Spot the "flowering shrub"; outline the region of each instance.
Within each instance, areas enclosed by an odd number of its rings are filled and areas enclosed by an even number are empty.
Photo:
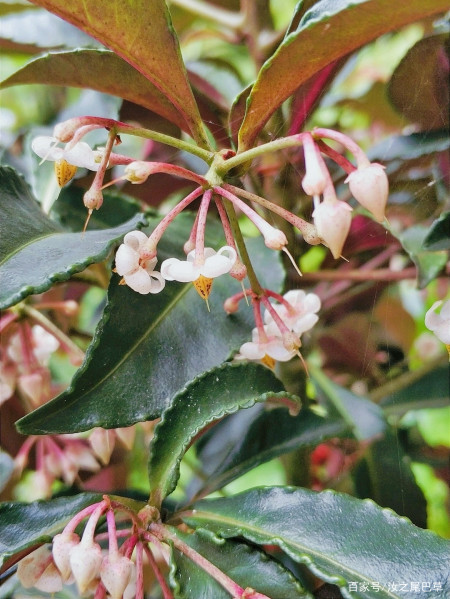
[[[34,0],[29,7],[10,3],[5,9],[4,42],[21,55],[6,55],[11,74],[3,82],[5,131],[0,200],[1,413],[0,538],[2,597],[189,598],[281,599],[323,597],[443,597],[448,591],[449,520],[446,509],[449,412],[446,387],[450,334],[448,286],[449,215],[446,192],[449,176],[446,98],[442,83],[448,70],[441,16],[447,7],[444,1],[393,3],[386,0],[287,2],[136,1]],[[48,113],[32,115],[31,105],[41,94]],[[47,84],[24,97],[19,84]],[[34,25],[38,22],[53,33],[47,37]]]

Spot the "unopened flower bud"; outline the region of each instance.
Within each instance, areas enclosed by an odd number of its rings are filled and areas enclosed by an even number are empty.
[[[130,559],[117,553],[115,554],[109,554],[103,559],[100,572],[101,581],[113,599],[122,599],[123,594],[130,580],[132,572],[132,563]]]
[[[46,569],[44,571],[35,584],[35,588],[45,593],[53,594],[62,590],[63,584],[62,578],[58,570],[53,562],[50,562]]]
[[[128,165],[125,169],[124,173],[127,180],[133,184],[137,184],[144,183],[150,175],[158,171],[157,167],[158,163],[149,162],[141,161],[134,161]]]
[[[193,240],[189,239],[190,240],[187,240],[183,246],[183,250],[186,255],[190,252],[194,250],[195,250],[195,243]]]
[[[231,314],[237,312],[239,308],[239,303],[232,298],[230,297],[225,300],[224,305],[224,309],[227,314]]]
[[[88,210],[92,210],[96,209],[97,210],[102,206],[103,202],[103,195],[100,189],[90,189],[83,195],[83,201],[84,205]]]
[[[48,390],[48,386],[45,381],[43,375],[39,370],[33,373],[20,375],[17,383],[19,389],[27,399],[31,400],[32,404],[36,407],[40,405],[42,399],[46,399],[46,391]]]
[[[70,562],[70,553],[72,549],[80,543],[80,539],[79,535],[73,532],[66,532],[64,531],[53,538],[53,548],[52,546],[53,559],[64,581],[66,581],[71,577],[72,573]]]
[[[94,452],[104,465],[108,464],[115,444],[115,432],[98,427],[91,432],[89,437],[89,441]]]
[[[100,546],[92,541],[84,542],[82,541],[71,549],[69,556],[70,566],[80,593],[84,593],[87,589],[92,581],[99,576],[102,560],[102,554]]]
[[[284,233],[280,230],[270,226],[271,231],[267,232],[263,232],[265,244],[269,249],[282,250],[287,244],[287,239]]]
[[[49,549],[46,545],[43,545],[28,555],[19,562],[17,570],[17,576],[24,588],[30,588],[34,586],[51,561],[51,553]]]
[[[352,194],[357,201],[373,215],[378,222],[382,222],[385,218],[385,207],[387,202],[389,191],[388,179],[383,166],[376,163],[372,163],[367,166],[359,167],[348,176],[345,181],[349,183],[349,187]]]
[[[318,234],[323,241],[330,249],[335,259],[339,258],[344,244],[351,226],[351,214],[352,208],[344,202],[337,200],[332,202],[324,201],[316,207],[313,213],[314,222]]]
[[[126,449],[131,450],[133,446],[136,434],[136,429],[135,426],[125,427],[114,429],[117,437],[125,447]]]

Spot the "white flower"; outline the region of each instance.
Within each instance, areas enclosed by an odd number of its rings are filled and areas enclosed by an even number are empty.
[[[164,288],[165,282],[160,273],[154,270],[157,261],[156,257],[150,260],[140,262],[140,251],[142,247],[148,240],[147,236],[141,231],[134,231],[125,235],[124,242],[119,248],[116,254],[115,261],[117,273],[122,276],[126,284],[139,294],[158,293]]]
[[[58,138],[46,136],[38,136],[32,140],[31,146],[33,150],[41,159],[55,162],[64,160],[71,165],[78,167],[86,168],[93,171],[97,171],[100,165],[101,157],[101,153],[93,150],[86,142],[78,142],[71,147],[70,143],[63,148],[58,147]]]
[[[432,331],[441,341],[447,345],[450,345],[450,298],[444,302],[442,300],[435,302],[425,315],[425,326]],[[442,304],[442,307],[439,314],[437,314],[437,310]]]
[[[41,366],[47,366],[49,362],[51,354],[57,350],[60,344],[58,340],[54,336],[39,325],[34,325],[32,328],[32,343],[34,355]],[[21,339],[18,333],[11,338],[7,353],[10,358],[15,362],[20,364],[24,362]]]
[[[203,264],[199,265],[195,265],[195,250],[190,251],[187,256],[187,260],[183,261],[175,258],[171,258],[164,260],[161,266],[161,273],[164,279],[171,281],[174,280],[180,282],[193,282],[201,276],[211,279],[227,273],[232,269],[237,257],[236,251],[231,246],[224,246],[216,252],[211,247],[205,247],[204,252],[205,259]]]
[[[314,222],[319,236],[330,249],[335,259],[340,257],[344,243],[347,237],[351,224],[351,213],[352,209],[347,203],[337,200],[331,201],[323,200],[315,209],[313,213]]]
[[[389,183],[383,166],[377,163],[372,163],[363,167],[359,167],[348,176],[345,181],[349,183],[349,187],[352,194],[357,201],[372,214],[377,221],[382,222],[385,218],[385,208],[389,193]]]
[[[267,334],[267,340],[260,342],[258,329],[254,328],[252,332],[252,341],[244,343],[240,348],[240,355],[249,360],[263,360],[267,355],[274,360],[283,362],[291,360],[296,353],[296,349],[287,349],[283,343],[283,339],[279,336]],[[264,326],[265,332],[267,332],[267,328]]]
[[[299,336],[313,327],[318,320],[317,313],[321,306],[320,298],[316,294],[312,293],[307,294],[302,290],[290,290],[282,297],[290,304],[291,308],[289,308],[283,304],[277,304],[273,306],[275,310],[289,330],[295,333]],[[268,335],[281,335],[277,326],[270,312],[266,309],[264,319],[267,326]]]

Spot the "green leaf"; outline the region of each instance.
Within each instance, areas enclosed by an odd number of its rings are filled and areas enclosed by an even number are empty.
[[[389,417],[396,416],[394,417],[399,418],[409,411],[426,408],[441,407],[448,405],[448,365],[443,365],[436,368],[407,385],[384,398],[380,403],[383,412]]]
[[[395,70],[388,85],[388,93],[391,101],[396,109],[405,117],[425,130],[444,128],[448,125],[448,110],[449,110],[447,89],[448,67],[442,59],[446,54],[445,45],[448,39],[448,33],[425,37],[420,40],[409,50]],[[420,88],[420,95],[416,92]],[[419,63],[421,68],[417,69]],[[424,73],[428,74],[424,77]]]
[[[423,249],[430,251],[450,250],[450,211],[442,213],[438,219],[434,221],[426,235],[422,245]]]
[[[447,130],[435,130],[437,131],[415,133],[408,135],[391,136],[381,142],[369,150],[368,155],[371,161],[379,161],[386,162],[394,160],[414,160],[418,158],[439,152],[444,152],[448,150],[450,146],[450,141]]]
[[[209,147],[204,127],[186,75],[186,71],[181,55],[178,39],[172,25],[170,14],[164,0],[134,0],[132,4],[126,5],[120,0],[110,0],[106,3],[95,0],[33,0],[33,3],[43,7],[78,27],[112,50],[153,83],[183,116],[194,139],[203,147]]]
[[[238,409],[251,407],[256,402],[262,402],[272,395],[281,394],[295,400],[284,389],[282,384],[269,369],[257,364],[249,363],[226,363],[193,380],[189,385],[175,396],[170,406],[163,414],[162,419],[156,428],[150,451],[149,467],[151,495],[153,504],[158,504],[175,489],[179,476],[179,465],[184,454],[192,440],[209,424]]]
[[[239,585],[244,588],[250,587],[272,599],[305,599],[313,596],[304,590],[300,584],[286,568],[263,552],[255,548],[240,542],[224,540],[205,530],[200,529],[191,534],[184,533],[175,528],[171,528],[172,533],[217,567]],[[229,593],[202,569],[177,549],[172,547],[170,580],[176,598],[215,599],[229,599]]]
[[[153,83],[124,60],[112,52],[106,50],[86,49],[79,49],[72,51],[52,52],[39,57],[31,61],[0,84],[0,89],[16,85],[41,83],[53,85],[89,88],[125,99],[142,106],[156,113],[174,123],[181,128],[187,129],[187,124],[181,113]]]
[[[215,280],[210,298],[211,313],[191,284],[168,283],[163,291],[157,295],[145,296],[136,293],[126,286],[118,285],[119,277],[113,275],[108,294],[108,302],[83,365],[76,374],[69,389],[61,395],[19,421],[18,428],[22,433],[79,432],[97,426],[108,428],[125,426],[159,417],[174,395],[196,376],[220,364],[249,337],[254,326],[251,309],[244,305],[236,314],[226,315],[223,309],[225,299],[240,289],[238,283],[226,275]],[[248,243],[249,250],[263,286],[279,290],[284,278],[278,255],[265,247],[259,238]],[[181,257],[182,241],[188,238],[193,219],[187,215],[180,215],[165,234],[158,246],[158,260],[173,256]],[[220,228],[211,223],[207,227],[207,243],[216,246],[220,237]]]
[[[140,214],[121,226],[101,231],[89,231],[85,233],[65,233],[60,226],[50,220],[40,209],[24,180],[10,167],[0,167],[0,280],[1,284],[0,299],[0,308],[7,308],[28,296],[48,290],[55,283],[65,281],[91,264],[104,260],[108,255],[115,244],[129,231],[137,228],[145,222],[144,216]]]
[[[309,9],[302,17],[296,30],[291,32],[284,40],[270,59],[266,61],[260,71],[247,102],[246,115],[240,130],[239,141],[239,151],[251,148],[256,137],[273,112],[304,82],[327,65],[386,33],[418,20],[448,10],[447,0],[430,0],[425,3],[421,0],[412,0],[407,3],[394,3],[389,0],[321,0]]]
[[[6,560],[30,548],[43,543],[50,542],[53,536],[62,530],[72,517],[85,508],[101,500],[101,495],[92,493],[85,493],[75,496],[61,497],[50,500],[27,503],[0,503],[0,566],[5,565]]]
[[[448,255],[446,251],[428,251],[423,249],[423,244],[428,233],[428,229],[420,225],[416,225],[408,228],[399,235],[398,238],[406,252],[407,252],[417,268],[417,286],[422,289],[438,276],[447,263]]]
[[[193,479],[188,488],[189,497],[200,493],[205,496],[224,486],[259,465],[281,455],[305,446],[314,446],[326,439],[352,433],[347,424],[340,418],[319,416],[309,409],[303,408],[297,416],[291,416],[286,409],[278,408],[274,409],[270,404],[257,405],[241,413],[229,416],[219,423],[198,442],[197,457],[201,464],[202,474],[206,475],[206,479]]]
[[[204,500],[194,504],[193,509],[179,515],[189,526],[205,528],[224,538],[240,537],[258,545],[277,544],[294,560],[305,565],[316,575],[328,582],[337,584],[346,599],[404,599],[405,593],[388,588],[388,584],[415,581],[431,581],[442,584],[444,590],[448,577],[448,558],[450,554],[450,543],[431,532],[419,529],[390,510],[381,508],[369,500],[362,500],[330,491],[318,493],[306,489],[286,488],[263,488],[251,490],[230,498]],[[349,592],[349,582],[368,585],[364,592]],[[426,596],[438,599],[442,598],[442,591],[430,591]],[[381,586],[376,590],[377,583]]]
[[[361,441],[370,439],[382,433],[386,427],[386,423],[381,408],[371,401],[356,395],[345,388],[338,385],[325,376],[322,371],[315,367],[311,367],[311,373],[313,381],[317,389],[319,400],[324,403],[327,410],[331,416],[339,415],[346,423],[357,439]]]
[[[427,507],[425,497],[417,484],[411,468],[411,459],[405,454],[397,431],[389,427],[382,439],[371,444],[364,456],[363,460],[359,463],[355,473],[355,481],[357,493],[360,498],[369,498],[375,501],[378,505],[392,509],[401,516],[407,516],[417,527],[426,528],[427,522]]]

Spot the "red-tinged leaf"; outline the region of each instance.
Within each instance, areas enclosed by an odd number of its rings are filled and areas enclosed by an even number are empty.
[[[248,98],[246,114],[239,135],[239,148],[241,152],[252,147],[258,134],[274,111],[303,83],[327,65],[384,34],[431,15],[446,11],[448,7],[448,0],[412,0],[406,3],[387,0],[360,0],[356,2],[348,0],[321,0],[303,15],[296,30],[288,35],[272,57],[263,66]]]
[[[86,49],[72,51],[52,52],[33,60],[1,83],[0,88],[4,88],[16,85],[41,83],[53,85],[88,88],[120,97],[142,106],[156,113],[172,122],[181,128],[187,130],[187,124],[182,115],[160,90],[150,81],[125,61],[112,52],[106,50]]]
[[[430,130],[448,127],[448,117],[449,101],[448,88],[449,66],[445,48],[445,44],[448,39],[448,34],[440,34],[419,40],[409,51],[395,70],[388,87],[389,96],[394,106],[401,114],[424,130]],[[420,94],[416,93],[420,85]],[[420,64],[420,70],[416,67]],[[429,74],[425,77],[424,72]]]
[[[184,64],[181,56],[178,39],[172,25],[170,14],[164,0],[135,0],[131,3],[124,3],[120,0],[99,1],[93,0],[33,0],[33,3],[43,7],[78,27],[111,49],[130,64],[153,83],[169,100],[183,116],[194,139],[203,147],[209,146],[200,114],[187,78]]]

